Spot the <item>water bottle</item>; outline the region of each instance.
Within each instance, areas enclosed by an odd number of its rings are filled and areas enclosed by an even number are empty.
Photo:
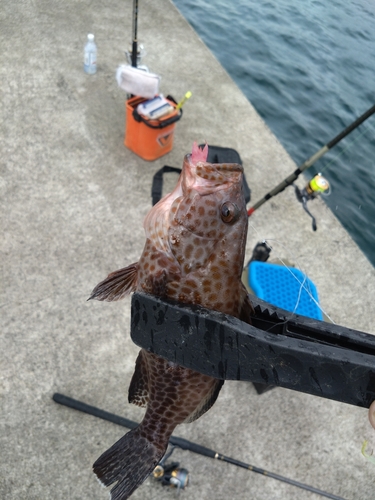
[[[88,74],[95,74],[97,67],[97,49],[96,45],[94,41],[94,34],[88,34],[87,38],[87,42],[84,49],[84,71]]]

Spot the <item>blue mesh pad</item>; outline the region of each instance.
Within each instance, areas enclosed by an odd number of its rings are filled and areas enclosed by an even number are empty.
[[[319,320],[323,319],[322,313],[317,304],[313,301],[308,292],[308,290],[319,305],[319,301],[316,287],[312,281],[296,268],[261,262],[253,261],[249,267],[249,284],[256,296],[276,306],[291,312]],[[295,308],[301,290],[299,302],[295,311]],[[302,282],[303,286],[301,291]]]

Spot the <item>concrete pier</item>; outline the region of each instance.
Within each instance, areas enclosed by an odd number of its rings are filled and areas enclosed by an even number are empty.
[[[144,63],[161,76],[161,92],[180,98],[190,89],[194,96],[186,103],[182,120],[176,125],[174,149],[168,155],[151,163],[143,160],[124,147],[125,93],[117,87],[115,72],[131,42],[132,1],[53,2],[45,0],[26,2],[3,0],[0,20],[1,123],[2,317],[0,360],[1,394],[0,417],[0,497],[5,500],[98,500],[108,498],[108,493],[99,486],[91,469],[96,458],[125,433],[125,429],[53,403],[52,393],[59,392],[139,422],[144,411],[127,403],[127,392],[138,350],[129,338],[130,298],[116,303],[86,302],[92,288],[110,272],[138,260],[144,245],[143,219],[151,205],[152,175],[165,164],[179,167],[194,141],[235,148],[241,155],[254,203],[297,167],[223,68],[169,0],[140,0],[138,34],[148,53]],[[375,466],[360,454],[364,439],[375,440],[375,433],[368,422],[367,410],[278,388],[258,397],[251,383],[227,382],[215,406],[197,422],[178,427],[176,434],[229,456],[351,500],[374,498]],[[287,259],[307,272],[318,288],[322,307],[336,323],[375,334],[375,270],[321,199],[310,205],[319,223],[315,234],[291,187],[257,210],[249,221],[247,260],[257,242],[266,238],[273,247],[272,257]],[[315,499],[319,496],[246,470],[176,449],[173,457],[191,472],[190,486],[181,495],[182,500]],[[175,499],[176,492],[148,479],[133,495],[134,500]],[[98,72],[93,77],[83,73],[83,48],[88,32],[94,32],[98,48]],[[177,179],[171,174],[166,183],[166,192]]]

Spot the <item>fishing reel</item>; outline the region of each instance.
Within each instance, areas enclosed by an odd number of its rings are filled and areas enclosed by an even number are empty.
[[[163,458],[155,468],[153,472],[153,478],[160,482],[162,486],[168,486],[172,487],[177,488],[178,492],[183,489],[185,489],[188,484],[189,478],[187,470],[179,467],[179,462],[173,462],[166,464],[167,459],[171,456],[175,448],[176,447],[172,447],[170,452],[166,453]]]
[[[316,198],[320,194],[328,194],[330,187],[329,183],[319,172],[314,178],[310,180],[304,188],[300,190],[297,185],[293,184],[298,201],[302,203],[303,208],[312,219],[312,226],[313,232],[317,230],[316,218],[312,215],[307,206],[307,202]]]

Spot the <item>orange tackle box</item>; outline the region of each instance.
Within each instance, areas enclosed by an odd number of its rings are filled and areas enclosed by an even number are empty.
[[[167,100],[175,110],[166,115],[157,119],[150,119],[138,113],[137,109],[138,105],[146,101],[145,98],[135,96],[126,101],[126,122],[124,143],[126,147],[145,160],[152,161],[164,155],[172,150],[175,125],[182,115],[182,109],[176,109],[176,103],[171,96],[167,96]]]

